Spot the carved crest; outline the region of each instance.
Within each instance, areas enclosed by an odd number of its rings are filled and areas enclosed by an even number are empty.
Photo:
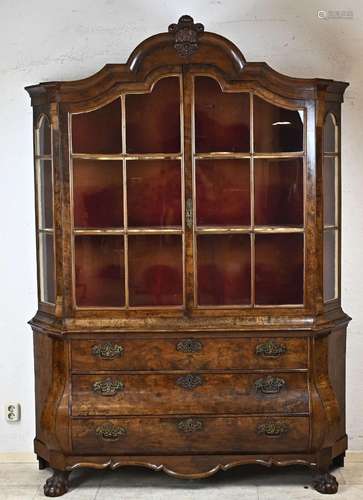
[[[171,24],[168,29],[169,32],[174,33],[175,38],[174,45],[176,51],[180,56],[185,57],[190,57],[198,48],[198,35],[204,31],[204,26],[200,23],[195,23],[192,17],[187,15],[183,15],[179,20],[177,24]]]

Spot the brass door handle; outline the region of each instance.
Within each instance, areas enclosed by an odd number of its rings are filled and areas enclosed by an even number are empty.
[[[110,378],[93,382],[92,388],[95,393],[98,393],[103,396],[113,396],[117,394],[117,392],[122,392],[124,389],[124,383],[120,380],[113,380]]]
[[[124,349],[121,345],[117,344],[113,344],[112,342],[106,342],[106,343],[93,346],[92,349],[92,355],[100,357],[102,359],[109,360],[113,359],[117,357],[121,357],[123,353]]]
[[[275,394],[280,392],[282,388],[286,385],[286,381],[284,379],[276,377],[270,375],[266,377],[258,379],[255,383],[255,387],[256,391],[265,394]]]
[[[102,440],[109,441],[118,441],[119,439],[127,434],[127,430],[124,427],[120,426],[115,426],[111,424],[104,424],[101,426],[97,427],[96,431],[96,435],[102,439]]]

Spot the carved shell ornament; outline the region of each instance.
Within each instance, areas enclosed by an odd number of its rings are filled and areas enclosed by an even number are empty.
[[[169,33],[174,33],[175,38],[174,41],[174,47],[176,51],[180,56],[185,57],[190,57],[198,48],[198,35],[204,32],[204,28],[203,24],[199,23],[195,23],[192,17],[187,15],[183,15],[179,20],[177,24],[171,24],[168,29]]]

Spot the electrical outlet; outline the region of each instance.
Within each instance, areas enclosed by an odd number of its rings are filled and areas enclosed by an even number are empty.
[[[12,422],[19,421],[20,419],[20,404],[15,402],[8,402],[5,407],[5,417],[8,422]]]

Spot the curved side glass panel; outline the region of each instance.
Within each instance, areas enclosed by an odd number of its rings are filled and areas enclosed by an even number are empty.
[[[44,303],[55,304],[55,260],[54,229],[53,198],[54,194],[53,183],[52,139],[52,131],[48,116],[42,115],[38,121],[35,131],[35,163],[37,194],[37,216],[38,250],[39,286],[39,291],[40,295],[39,300]]]
[[[324,301],[328,302],[339,297],[339,263],[340,259],[339,252],[340,227],[339,214],[339,175],[340,157],[338,135],[338,126],[334,115],[330,112],[325,119],[323,134],[323,208],[324,230],[323,261],[323,279]]]

